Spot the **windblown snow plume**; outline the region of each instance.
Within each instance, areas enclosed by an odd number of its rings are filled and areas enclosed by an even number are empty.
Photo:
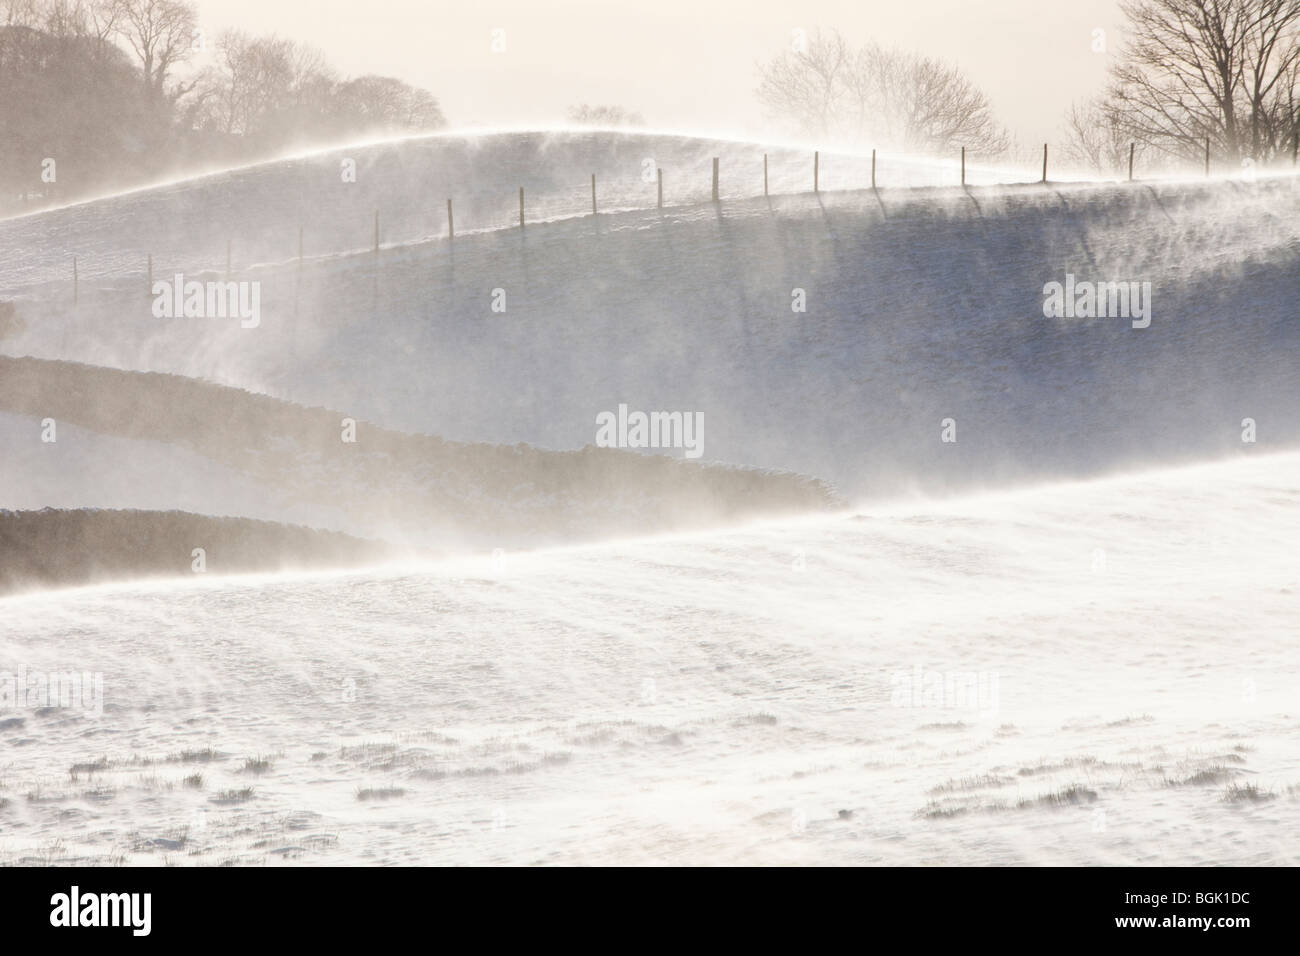
[[[1300,535],[1300,180],[1285,175],[1189,182],[1032,182],[978,162],[808,150],[660,133],[559,131],[418,136],[296,156],[2,220],[0,227],[0,737],[12,750],[0,782],[0,862],[245,864],[580,863],[1295,864],[1300,778],[1291,693],[1300,672],[1295,542]]]

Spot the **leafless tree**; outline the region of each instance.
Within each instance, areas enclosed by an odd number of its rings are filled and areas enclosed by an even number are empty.
[[[195,39],[193,9],[186,3],[151,0],[0,0],[0,211],[142,182],[203,163],[267,158],[288,147],[323,144],[376,135],[431,130],[446,125],[437,100],[430,93],[389,77],[367,76],[343,81],[314,48],[273,36],[255,37],[235,31],[218,38],[213,65],[197,74],[184,69]]]
[[[1086,170],[1104,176],[1127,175],[1131,147],[1135,165],[1146,172],[1150,171],[1153,159],[1151,148],[1145,143],[1134,140],[1112,111],[1107,109],[1103,100],[1099,98],[1071,105],[1065,116],[1063,154],[1067,160]]]
[[[1121,6],[1130,24],[1130,38],[1112,72],[1112,81],[1103,107],[1125,135],[1169,156],[1193,160],[1201,158],[1208,137],[1214,152],[1231,160],[1267,161],[1287,152],[1293,155],[1300,137],[1300,0],[1126,0]]]
[[[338,104],[337,115],[354,132],[376,133],[433,131],[445,126],[445,119],[436,98],[428,92],[391,77],[367,75],[343,82],[337,89]]]
[[[197,14],[194,5],[184,0],[119,0],[120,8],[115,12],[113,29],[130,48],[139,63],[146,91],[153,98],[174,103],[193,88],[197,80],[168,89],[167,82],[174,69],[191,56],[197,24]]]
[[[433,130],[446,125],[436,97],[394,78],[370,75],[342,81],[316,49],[275,36],[255,37],[234,29],[218,37],[216,63],[202,76],[198,94],[206,99],[197,126],[226,138],[239,137],[244,145],[260,149],[279,147],[294,142],[324,141],[336,137]]]
[[[35,28],[40,23],[41,17],[40,4],[35,0],[0,0],[0,17],[3,21],[0,25],[6,27]]]
[[[790,51],[760,66],[759,98],[771,115],[805,137],[857,145],[872,145],[909,152],[949,152],[962,146],[986,154],[999,154],[1009,147],[1009,137],[993,116],[990,100],[956,67],[931,58],[883,48],[872,42],[855,49],[840,33],[815,30],[802,48]]]
[[[255,38],[240,30],[227,30],[218,37],[216,45],[216,66],[201,79],[202,91],[208,97],[204,113],[214,128],[227,135],[253,136],[262,133],[268,118],[289,107],[296,79],[296,52],[293,42],[276,37]]]
[[[146,171],[155,157],[138,150],[137,131],[147,125],[143,113],[138,75],[129,58],[103,31],[109,0],[0,0],[0,131],[0,205],[35,194],[41,203],[101,186],[126,167]],[[45,180],[43,164],[48,158],[57,162],[57,175]]]
[[[844,38],[836,31],[825,33],[819,30],[810,36],[803,48],[785,53],[760,67],[759,99],[773,116],[794,128],[798,133],[815,138],[829,137],[845,124],[845,103],[860,86],[848,78],[855,53]]]
[[[124,11],[123,0],[88,0],[85,4],[87,31],[99,44],[107,44],[115,34]]]
[[[584,103],[568,108],[567,115],[569,121],[577,125],[611,127],[634,126],[644,126],[644,120],[641,114],[629,111],[622,107],[609,105],[589,105]]]

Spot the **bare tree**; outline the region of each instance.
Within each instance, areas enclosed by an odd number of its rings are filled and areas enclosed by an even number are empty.
[[[786,53],[761,66],[758,97],[772,115],[793,127],[800,134],[815,138],[823,138],[842,133],[846,124],[844,102],[864,92],[863,70],[851,68],[856,53],[836,30],[827,33],[817,30],[808,38],[803,48]]]
[[[877,84],[876,109],[893,127],[892,140],[900,143],[903,150],[950,152],[964,144],[976,151],[992,154],[1001,153],[1009,147],[1009,137],[994,120],[988,98],[955,67],[933,59],[878,50],[873,57],[878,65],[877,72],[885,79]]]
[[[814,31],[802,48],[788,52],[761,66],[758,95],[770,114],[804,136],[859,145],[873,145],[910,152],[948,152],[963,146],[989,155],[1007,150],[1010,139],[994,117],[989,99],[958,68],[934,59],[883,48],[873,42],[855,49],[837,32]]]
[[[0,0],[0,206],[47,202],[112,186],[119,187],[186,168],[193,163],[268,157],[287,146],[328,143],[361,136],[431,130],[446,124],[434,95],[390,77],[369,76],[343,81],[313,48],[274,36],[254,37],[237,31],[223,34],[216,46],[215,63],[195,76],[182,69],[194,49],[194,7],[178,0]]]
[[[40,4],[35,0],[0,0],[0,16],[3,20],[0,26],[26,28],[31,29],[37,27],[41,19]]]
[[[400,80],[390,77],[368,75],[349,80],[336,90],[339,101],[338,115],[347,125],[348,131],[370,133],[432,131],[445,126],[445,119],[435,97],[427,91],[413,87]]]
[[[86,0],[86,17],[88,32],[100,45],[108,43],[115,33],[124,11],[123,0]]]
[[[192,89],[197,80],[168,89],[166,84],[174,68],[191,56],[197,24],[197,14],[194,6],[184,0],[120,0],[120,8],[114,16],[113,29],[129,46],[139,63],[146,92],[152,97],[175,102]]]
[[[1149,172],[1152,160],[1150,147],[1131,138],[1129,132],[1112,111],[1107,109],[1103,100],[1099,98],[1071,105],[1065,116],[1063,153],[1066,159],[1085,169],[1103,176],[1127,174],[1131,148],[1134,161],[1145,171]]]
[[[632,126],[644,126],[644,120],[641,114],[629,111],[622,107],[609,105],[589,105],[584,103],[568,108],[567,115],[569,121],[577,125],[613,127]]]
[[[1127,0],[1120,6],[1130,22],[1131,37],[1113,70],[1111,85],[1103,108],[1127,136],[1170,156],[1196,160],[1202,155],[1207,138],[1217,153],[1232,160],[1252,159],[1266,161],[1285,151],[1294,151],[1300,131],[1300,115],[1296,108],[1300,93],[1300,0]]]
[[[158,156],[139,149],[138,131],[145,125],[138,76],[127,54],[108,39],[101,29],[104,10],[99,0],[0,0],[0,131],[0,206],[16,197],[38,196],[40,203],[96,189],[129,168],[136,174],[155,168]],[[52,176],[46,181],[44,163],[53,159]]]
[[[201,81],[202,91],[208,97],[204,112],[211,125],[225,135],[255,136],[264,132],[268,118],[288,108],[295,79],[295,52],[293,43],[276,37],[255,38],[240,30],[227,30],[218,37],[216,45],[217,64]]]

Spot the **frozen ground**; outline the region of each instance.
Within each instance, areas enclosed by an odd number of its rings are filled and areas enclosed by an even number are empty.
[[[719,194],[724,201],[763,196],[763,156],[768,155],[769,192],[774,195],[813,190],[813,150],[654,132],[549,130],[451,133],[336,148],[192,178],[0,222],[0,287],[68,278],[71,255],[80,255],[83,278],[139,273],[148,254],[156,255],[159,267],[193,270],[224,263],[227,239],[234,241],[233,256],[236,267],[296,258],[299,226],[307,258],[371,249],[374,214],[379,211],[384,243],[407,243],[447,235],[446,200],[453,199],[457,236],[517,225],[519,187],[525,187],[528,222],[581,217],[591,212],[590,176],[595,174],[601,212],[655,207],[658,169],[664,170],[664,206],[671,208],[710,200],[713,157],[720,160]],[[961,180],[958,157],[930,160],[882,154],[878,158],[878,184],[883,188],[953,185]],[[871,155],[821,153],[819,182],[822,190],[862,189],[871,185]],[[966,178],[973,185],[1034,181],[1037,169],[992,167],[971,159]]]
[[[1291,454],[937,503],[895,502],[829,518],[484,561],[311,578],[215,580],[58,593],[6,600],[0,623],[0,660],[24,660],[31,671],[102,671],[102,717],[71,707],[22,711],[4,723],[0,854],[7,860],[203,863],[599,863],[1296,864],[1300,814],[1297,615],[1300,455]]]
[[[200,377],[446,439],[578,449],[596,440],[596,415],[619,407],[689,411],[705,415],[704,459],[817,475],[851,497],[923,488],[939,492],[1072,477],[1216,457],[1240,447],[1241,419],[1256,419],[1260,442],[1274,449],[1300,443],[1295,357],[1299,352],[1300,178],[1184,183],[996,187],[808,193],[756,199],[752,190],[723,200],[613,213],[442,240],[440,211],[422,206],[427,177],[467,177],[462,148],[419,140],[375,150],[355,185],[337,182],[337,155],[241,171],[0,224],[0,297],[13,297],[19,321],[0,342],[6,353]],[[600,161],[634,179],[644,150],[700,162],[706,199],[709,158],[720,144],[677,138],[561,139],[486,137],[476,154],[477,188],[511,197],[519,168],[532,168],[550,184]],[[155,279],[204,267],[208,280],[222,277],[225,237],[237,228],[233,278],[261,283],[262,322],[248,330],[232,319],[155,319],[145,287],[143,249],[155,246]],[[1072,274],[1083,280],[1151,282],[1151,326],[1135,330],[1125,318],[1045,320],[1043,286]],[[315,231],[328,251],[354,250],[370,236],[372,208],[382,198],[411,218],[412,244],[382,252],[310,259],[303,269],[247,242],[269,242],[306,207],[322,221]],[[723,169],[761,157],[762,147],[730,144]],[[81,302],[71,304],[70,257],[80,248]],[[946,416],[958,422],[958,444],[936,441]],[[795,288],[806,296],[807,312],[791,311]],[[504,295],[505,313],[492,312],[494,289]]]
[[[354,532],[428,532],[452,508],[480,519],[472,557],[344,574],[142,582],[0,599],[0,670],[92,676],[58,706],[11,699],[0,714],[0,862],[348,863],[613,862],[1175,864],[1300,863],[1300,723],[1294,690],[1300,674],[1300,377],[1299,179],[995,187],[1000,171],[974,170],[975,188],[933,188],[956,174],[952,164],[882,165],[883,190],[869,191],[869,159],[823,156],[823,189],[812,196],[808,154],[769,148],[772,200],[761,198],[761,146],[675,137],[569,133],[417,139],[268,164],[0,223],[0,352],[144,371],[173,371],[332,410],[328,434],[241,413],[238,428],[184,428],[186,408],[151,416],[148,396],[99,430],[61,421],[58,446],[39,445],[40,401],[0,414],[0,508],[171,507],[345,527]],[[704,460],[785,470],[833,482],[852,510],[656,538],[667,522],[646,521],[642,536],[485,558],[493,528],[551,518],[682,503],[641,459],[636,482],[609,481],[597,508],[554,457],[484,442],[573,450],[594,442],[596,414],[620,405],[705,413]],[[262,323],[154,319],[144,285],[143,256],[155,253],[155,275],[222,269],[229,238],[234,278],[262,283]],[[391,462],[385,483],[330,468],[336,416],[471,444],[427,468],[359,443],[364,462]],[[1044,319],[1042,286],[1065,277],[1153,282],[1152,322]],[[529,191],[530,226],[509,229],[520,183]],[[722,203],[707,203],[711,156],[722,157]],[[103,408],[69,376],[69,409]],[[665,211],[640,171],[665,168]],[[512,453],[552,484],[495,466]],[[444,239],[447,196],[457,198],[457,239]],[[589,173],[597,173],[602,216],[589,217]],[[367,254],[376,208],[387,249]],[[357,158],[358,182],[339,182],[340,158]],[[83,284],[74,307],[67,279],[76,254]],[[955,418],[957,443],[940,442],[943,418]],[[807,292],[808,312],[791,313],[792,289]],[[509,296],[506,314],[489,310],[495,288]],[[307,260],[293,262],[301,224]]]

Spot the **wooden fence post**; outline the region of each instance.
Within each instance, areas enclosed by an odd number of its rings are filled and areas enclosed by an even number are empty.
[[[876,149],[873,148],[872,153],[871,176],[872,189],[874,190],[877,188],[876,181]]]
[[[1043,164],[1042,181],[1045,185],[1047,182],[1048,154],[1048,144],[1045,143],[1043,150]]]
[[[449,239],[454,239],[454,223],[452,199],[448,198],[447,204],[448,235]]]
[[[1131,142],[1130,146],[1129,161],[1129,180],[1131,183],[1134,179],[1134,160],[1135,142]]]
[[[965,175],[966,171],[966,149],[963,145],[961,149],[961,184],[965,187],[966,177]]]
[[[815,193],[819,192],[819,151],[814,151],[814,191]]]
[[[719,158],[714,156],[713,161],[712,188],[712,202],[719,202],[719,191],[718,187],[719,173]]]

